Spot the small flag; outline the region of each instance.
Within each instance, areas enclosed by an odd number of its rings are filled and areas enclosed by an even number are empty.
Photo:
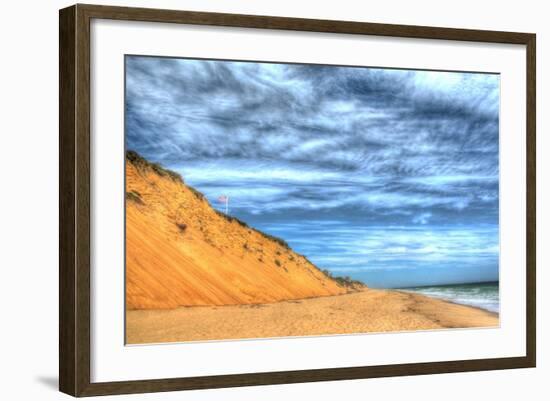
[[[222,195],[218,197],[218,201],[225,204],[225,214],[227,215],[229,210],[228,206],[229,200],[229,196],[223,195]]]

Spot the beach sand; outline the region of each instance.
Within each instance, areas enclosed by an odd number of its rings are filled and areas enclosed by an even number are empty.
[[[159,310],[128,310],[126,320],[127,344],[134,344],[234,339],[304,336],[376,332],[427,330],[450,328],[492,327],[499,326],[499,315],[481,309],[452,303],[420,295],[391,290],[366,289],[358,292],[342,295],[320,297],[264,304],[216,306],[198,306]]]

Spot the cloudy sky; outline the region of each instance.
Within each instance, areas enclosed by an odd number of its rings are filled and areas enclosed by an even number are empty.
[[[204,193],[215,208],[224,209],[216,199],[222,194],[230,197],[230,213],[259,229],[283,238],[320,267],[362,280],[374,287],[391,287],[498,280],[499,75],[370,68],[196,60],[126,56],[126,147],[181,173],[187,183]]]

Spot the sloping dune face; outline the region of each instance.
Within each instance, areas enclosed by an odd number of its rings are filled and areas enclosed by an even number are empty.
[[[254,304],[346,293],[346,289],[324,274],[305,258],[294,252],[283,242],[259,232],[236,220],[216,212],[202,195],[187,185],[176,175],[148,162],[133,152],[129,152],[126,159],[126,308],[131,309],[164,309],[182,306]]]

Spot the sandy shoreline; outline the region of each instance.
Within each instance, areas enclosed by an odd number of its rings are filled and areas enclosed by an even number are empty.
[[[493,327],[500,325],[498,314],[473,307],[461,305],[421,295],[391,290],[379,290],[369,289],[350,294],[286,301],[268,304],[224,306],[207,306],[185,307],[163,310],[128,310],[126,318],[127,344],[134,344],[193,341],[319,335],[398,331],[428,330],[450,328]]]

